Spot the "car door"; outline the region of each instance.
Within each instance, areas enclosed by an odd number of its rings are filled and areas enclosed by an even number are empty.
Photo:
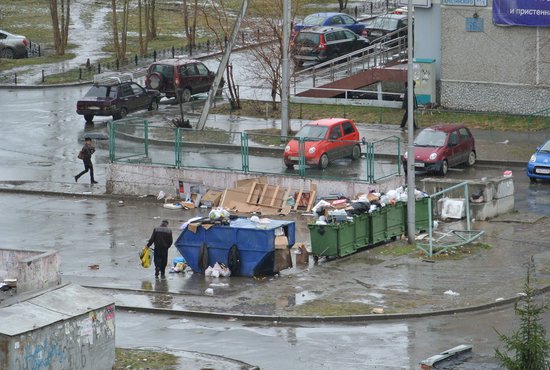
[[[203,64],[201,63],[197,63],[196,66],[199,78],[199,85],[197,89],[196,90],[197,93],[201,92],[208,92],[210,89],[212,81],[212,78],[210,72],[207,67]]]
[[[125,83],[120,85],[118,89],[119,107],[125,107],[129,113],[130,112],[136,110],[135,105],[135,103],[132,98],[133,98],[134,93],[132,89],[128,83]]]
[[[454,130],[449,132],[448,139],[448,149],[447,147],[448,153],[447,160],[449,166],[454,166],[460,162],[460,154],[459,137],[458,130]]]
[[[133,93],[133,98],[132,96],[133,104],[133,109],[137,110],[147,108],[150,104],[150,98],[146,92],[145,89],[136,83],[131,83],[130,85],[132,89]]]
[[[353,148],[356,144],[356,140],[358,135],[354,126],[350,121],[343,121],[342,124],[343,137],[342,138],[342,157],[347,157],[352,155]]]
[[[460,163],[462,163],[467,162],[469,155],[470,151],[472,151],[472,140],[470,135],[467,129],[463,127],[458,130],[459,134],[459,143],[460,159]]]
[[[360,35],[362,33],[364,26],[356,21],[355,19],[350,16],[346,15],[340,15],[341,18],[345,27],[355,33]]]
[[[342,152],[343,148],[341,124],[339,123],[330,128],[329,133],[329,140],[328,147],[327,151],[330,159],[337,159],[343,157]]]
[[[199,83],[200,79],[198,73],[195,63],[190,63],[180,67],[180,77],[182,81],[181,85],[182,89],[190,88],[193,94],[196,93],[196,88]]]

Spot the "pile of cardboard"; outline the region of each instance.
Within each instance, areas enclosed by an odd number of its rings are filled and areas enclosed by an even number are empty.
[[[317,192],[316,185],[312,184],[309,190],[295,190],[288,188],[284,188],[277,185],[268,185],[266,176],[257,178],[241,180],[237,181],[234,188],[224,190],[219,202],[219,206],[236,213],[258,213],[264,215],[287,215],[292,211],[310,211],[316,198]]]

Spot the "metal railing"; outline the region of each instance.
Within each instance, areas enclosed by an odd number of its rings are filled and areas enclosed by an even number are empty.
[[[321,178],[331,180],[345,180],[370,183],[374,183],[392,176],[398,176],[402,174],[400,157],[401,149],[400,137],[392,136],[377,141],[371,142],[365,140],[352,142],[338,141],[341,150],[346,150],[355,145],[362,150],[353,154],[356,160],[346,159],[333,160],[327,169],[321,169],[311,156],[310,145],[306,145],[307,140],[303,138],[298,139],[298,153],[291,166],[285,166],[283,155],[288,141],[282,141],[280,136],[235,131],[209,130],[198,131],[191,129],[150,125],[148,121],[141,119],[125,119],[109,122],[109,158],[112,163],[125,163],[134,164],[139,163],[180,168],[197,168],[234,171],[245,173],[270,174],[279,174],[304,178]],[[277,159],[266,161],[266,158]]]

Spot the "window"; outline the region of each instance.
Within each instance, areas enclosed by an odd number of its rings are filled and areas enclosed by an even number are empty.
[[[353,126],[349,121],[346,121],[342,123],[342,127],[345,135],[353,134],[355,131],[355,130]]]
[[[334,32],[330,32],[325,35],[325,41],[327,42],[331,42],[336,40],[336,36]]]
[[[461,128],[459,131],[460,136],[461,140],[468,140],[470,136],[466,128]]]
[[[344,32],[345,38],[349,40],[353,40],[356,39],[356,36],[354,32],[346,30],[342,31]]]
[[[346,39],[346,35],[344,31],[342,30],[335,32],[336,41],[337,40],[344,40]]]
[[[334,16],[330,22],[331,25],[337,25],[344,24],[344,23],[341,17],[339,16]]]
[[[458,144],[458,135],[457,131],[453,131],[450,135],[449,140],[449,144],[452,146],[454,146]]]
[[[335,140],[339,138],[341,138],[342,134],[341,133],[340,125],[338,125],[332,128],[331,127],[329,139],[331,140]]]
[[[201,64],[197,64],[196,66],[198,71],[198,74],[202,76],[208,76],[209,72],[209,71],[205,65]]]
[[[131,86],[134,95],[139,95],[143,93],[143,89],[138,85],[134,83],[132,83]]]
[[[183,76],[193,76],[198,74],[195,64],[188,64],[190,65],[185,65],[180,68],[180,74]]]
[[[347,25],[351,25],[355,24],[355,20],[351,17],[347,15],[342,15],[341,17],[343,21],[343,23]]]

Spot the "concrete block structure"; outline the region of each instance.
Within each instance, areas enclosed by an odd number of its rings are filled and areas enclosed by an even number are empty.
[[[501,177],[478,180],[468,180],[468,190],[470,197],[475,194],[480,196],[478,203],[474,200],[470,200],[470,207],[471,217],[481,221],[496,217],[501,214],[509,213],[514,210],[514,188],[513,177]],[[442,178],[427,178],[422,180],[423,189],[427,194],[432,194],[460,183],[466,180]],[[462,199],[464,198],[463,188],[459,188],[446,193],[446,197]]]
[[[550,94],[550,48],[548,47],[550,38],[550,24],[545,27],[513,26],[501,26],[493,24],[493,0],[429,0],[430,7],[415,7],[415,58],[424,58],[435,59],[438,85],[438,101],[443,107],[453,109],[521,114],[530,114],[549,108]],[[518,6],[530,6],[526,2],[517,2]]]
[[[36,293],[29,297],[16,296],[10,305],[9,299],[0,308],[0,369],[19,370],[111,370],[115,360],[115,307],[112,300],[91,290],[73,284],[69,284]]]
[[[60,283],[59,269],[60,263],[60,258],[57,251],[49,250],[24,250],[4,247],[0,249],[0,280],[8,279],[17,279],[17,289],[18,293],[42,289],[55,286]]]

